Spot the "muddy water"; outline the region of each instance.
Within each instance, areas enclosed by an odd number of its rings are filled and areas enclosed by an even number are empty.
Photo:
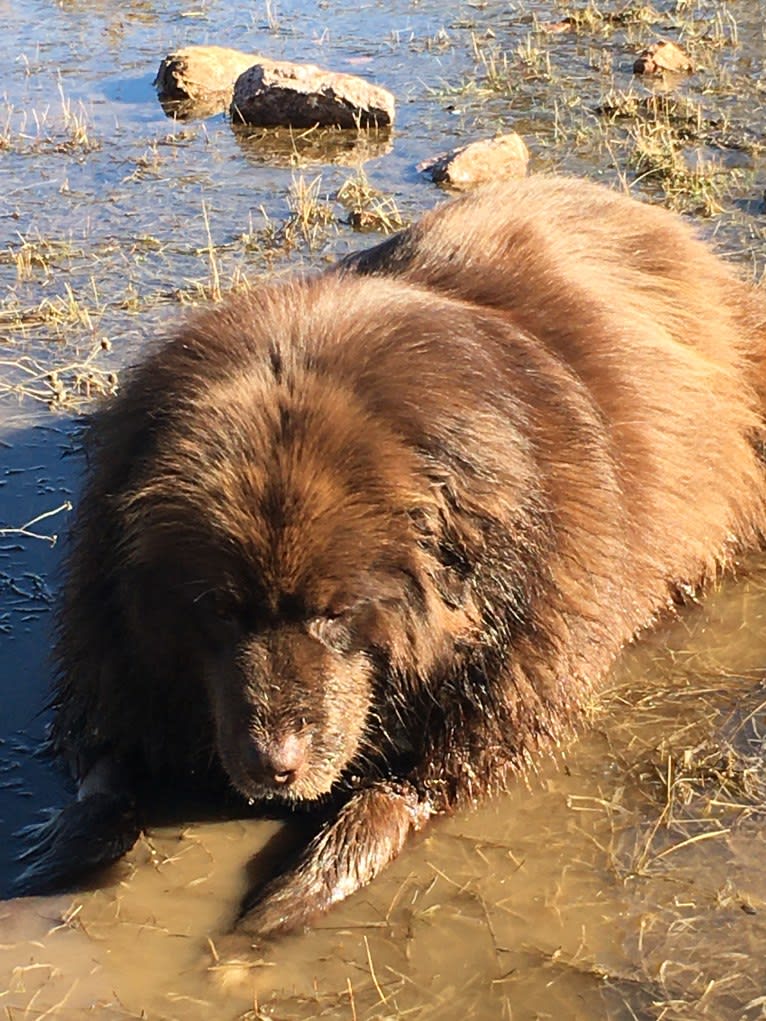
[[[368,179],[408,218],[433,204],[440,195],[415,170],[416,163],[448,147],[500,130],[520,130],[531,149],[533,170],[565,170],[629,184],[652,201],[670,201],[693,213],[702,206],[695,191],[714,186],[717,213],[699,225],[758,278],[764,269],[765,105],[763,4],[750,0],[655,5],[657,21],[625,18],[622,3],[593,6],[581,31],[538,33],[539,22],[559,22],[573,11],[547,3],[289,3],[253,4],[0,0],[0,529],[0,604],[0,890],[7,887],[21,843],[12,833],[67,797],[65,780],[34,754],[43,736],[51,603],[61,546],[49,540],[67,527],[66,501],[77,499],[79,414],[178,308],[241,278],[318,264],[367,241],[351,231],[335,192],[362,164]],[[154,829],[100,887],[77,897],[0,902],[0,1005],[10,1017],[236,1018],[251,1010],[277,1018],[750,1019],[766,1016],[766,828],[762,819],[766,566],[756,561],[674,624],[666,623],[624,656],[589,731],[504,799],[435,827],[374,884],[340,907],[312,932],[266,950],[238,985],[223,991],[209,944],[233,916],[249,858],[273,836],[277,824],[252,819],[174,824]],[[369,76],[398,95],[397,130],[388,138],[301,141],[234,131],[222,116],[180,124],[165,118],[150,87],[160,56],[178,45],[208,42],[323,64]],[[630,76],[633,56],[660,32],[691,47],[699,71],[670,90],[695,105],[697,121],[680,133],[683,160],[712,159],[718,171],[689,185],[636,165],[636,122],[594,112],[617,94],[643,98],[650,90]],[[332,216],[284,229],[306,187]]]

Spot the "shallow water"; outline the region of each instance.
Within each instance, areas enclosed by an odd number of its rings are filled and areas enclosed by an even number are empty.
[[[567,11],[549,3],[279,3],[248,5],[2,0],[0,140],[0,528],[17,527],[49,512],[32,530],[46,536],[63,532],[78,487],[77,414],[170,316],[238,278],[316,265],[377,238],[354,234],[334,194],[363,165],[370,182],[411,219],[441,196],[414,168],[432,154],[500,129],[521,131],[531,149],[533,170],[564,170],[630,184],[656,202],[668,183],[634,165],[633,122],[594,113],[613,91],[644,96],[649,90],[631,77],[632,57],[660,31],[693,47],[700,71],[675,87],[705,120],[684,155],[718,160],[719,213],[699,225],[758,278],[764,270],[765,5],[752,1],[657,4],[660,23],[613,24],[601,17],[580,32],[538,34],[536,23],[560,21]],[[244,866],[277,825],[256,820],[197,822],[152,831],[100,889],[75,897],[0,903],[0,1006],[12,1017],[63,1017],[227,1018],[252,1010],[254,991],[263,1010],[278,1018],[672,1018],[751,1019],[766,1016],[766,872],[759,768],[763,755],[766,567],[757,561],[704,602],[642,640],[622,661],[592,727],[528,783],[492,804],[434,827],[377,882],[334,911],[313,931],[269,949],[240,989],[223,994],[210,980],[208,937],[225,928],[244,886]],[[360,73],[395,91],[398,123],[390,136],[332,143],[234,132],[223,116],[178,124],[164,117],[150,84],[162,55],[186,43],[215,43]],[[0,534],[0,890],[8,882],[21,844],[11,833],[67,798],[64,779],[34,753],[44,733],[51,600],[61,545],[15,533]],[[284,231],[301,186],[313,188],[334,219]],[[670,198],[694,212],[695,193]]]

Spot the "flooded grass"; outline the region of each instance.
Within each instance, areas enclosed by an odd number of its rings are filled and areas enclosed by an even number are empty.
[[[187,6],[149,0],[57,5],[24,0],[4,11],[4,92],[0,104],[0,674],[4,709],[0,740],[0,882],[8,882],[20,844],[10,834],[68,796],[60,776],[34,754],[43,736],[51,603],[60,543],[77,490],[80,417],[118,388],[120,372],[185,309],[275,275],[315,267],[398,229],[443,197],[415,168],[443,150],[515,129],[531,149],[531,171],[589,175],[683,212],[758,281],[766,263],[766,37],[762,6],[754,0],[663,0],[654,4],[513,2],[371,3],[229,5],[217,0]],[[297,1019],[566,1019],[754,1021],[766,1015],[765,745],[766,741],[766,574],[758,561],[629,649],[593,714],[592,727],[506,797],[434,827],[369,888],[338,907],[305,936],[292,937],[252,958],[239,986],[223,993],[215,981],[215,939],[234,914],[248,860],[275,832],[276,824],[259,820],[197,821],[153,828],[126,860],[81,896],[0,903],[0,1009],[8,1018]],[[161,57],[179,46],[207,42],[352,71],[393,89],[399,108],[392,133],[234,129],[223,115],[188,122],[166,118],[150,86]],[[694,73],[647,78],[631,74],[635,57],[660,37],[678,43],[690,56]]]
[[[402,229],[407,225],[398,208],[395,199],[384,194],[372,186],[363,168],[360,166],[355,176],[347,178],[338,190],[335,198],[348,212],[348,223],[357,231],[377,231],[383,234],[390,234]]]

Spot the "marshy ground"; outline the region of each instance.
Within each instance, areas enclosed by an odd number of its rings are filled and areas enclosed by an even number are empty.
[[[8,885],[21,844],[11,833],[69,797],[63,779],[34,753],[44,732],[51,601],[69,506],[77,497],[81,416],[118,386],[120,370],[185,307],[296,267],[318,267],[407,223],[443,196],[415,167],[433,154],[497,132],[518,131],[531,151],[530,171],[585,174],[683,212],[752,278],[761,282],[766,262],[766,8],[761,0],[587,4],[463,2],[199,3],[18,0],[1,5],[0,211],[0,889]],[[434,827],[379,880],[328,915],[316,929],[265,951],[242,989],[222,994],[205,971],[215,960],[215,937],[233,913],[249,857],[277,828],[260,820],[201,821],[157,827],[95,890],[73,897],[0,903],[0,1013],[9,1018],[173,1018],[506,1019],[748,1021],[766,1017],[766,635],[766,561],[758,557],[674,621],[664,621],[624,655],[587,731],[505,798]],[[398,102],[396,127],[386,134],[235,130],[223,116],[177,123],[163,114],[150,83],[165,52],[192,43],[213,43],[357,73],[392,89]],[[696,69],[691,75],[645,80],[631,74],[635,57],[659,36],[681,43]]]

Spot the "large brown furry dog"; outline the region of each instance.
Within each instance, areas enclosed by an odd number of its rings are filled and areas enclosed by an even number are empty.
[[[66,841],[87,819],[98,824],[159,777],[193,784],[216,768],[245,799],[275,799],[316,808],[316,834],[285,870],[249,900],[238,924],[257,936],[296,926],[370,880],[428,818],[496,788],[570,728],[584,699],[626,643],[683,593],[762,540],[766,515],[762,447],[766,311],[762,297],[738,279],[673,216],[585,182],[533,177],[442,206],[404,233],[318,277],[257,288],[196,316],[140,366],[94,426],[90,477],[80,505],[61,608],[53,744],[73,764],[83,798],[42,842],[43,862],[32,882],[66,874]],[[136,836],[133,822],[125,839],[95,857],[112,858]]]

